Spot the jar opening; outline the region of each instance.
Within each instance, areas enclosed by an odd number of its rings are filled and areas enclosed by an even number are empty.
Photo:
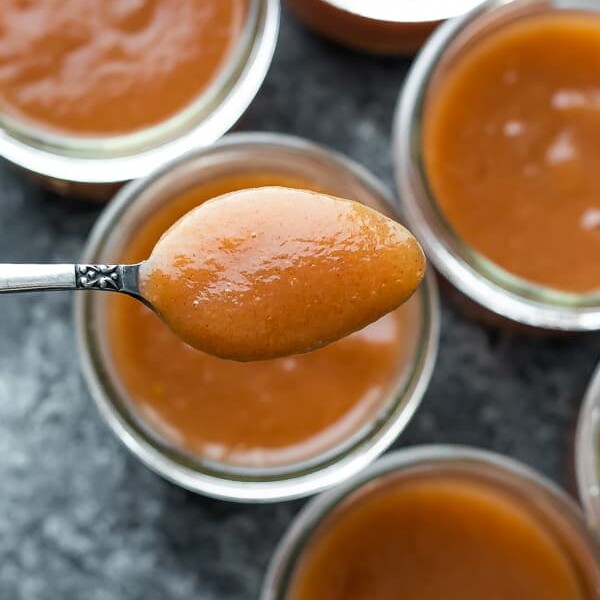
[[[105,332],[109,329],[107,305],[103,299],[82,298],[79,320],[84,325],[82,342],[87,358],[86,373],[98,388],[96,398],[105,411],[109,411],[119,419],[118,434],[123,437],[122,429],[135,439],[136,453],[150,453],[168,457],[170,477],[177,478],[183,470],[193,478],[205,476],[215,479],[258,484],[306,481],[306,487],[324,487],[324,480],[332,481],[344,471],[341,465],[354,469],[369,456],[379,454],[401,431],[416,407],[430,374],[437,331],[437,308],[429,280],[413,299],[416,326],[414,340],[406,348],[407,356],[398,363],[388,389],[378,391],[375,403],[370,400],[373,412],[359,419],[360,426],[333,443],[329,442],[310,458],[284,456],[269,466],[256,467],[246,461],[228,461],[221,452],[207,456],[184,450],[141,419],[128,397],[130,393],[113,369],[113,352]],[[174,198],[202,184],[213,190],[228,178],[264,177],[271,173],[312,181],[315,187],[331,190],[367,203],[380,203],[383,211],[389,206],[387,194],[366,173],[348,161],[310,144],[281,136],[239,135],[229,136],[217,145],[168,166],[150,180],[131,186],[138,189],[117,199],[97,228],[96,239],[92,238],[86,260],[105,262],[122,256],[132,232]],[[331,402],[328,393],[313,401]]]
[[[496,197],[501,190],[500,172],[504,181],[514,169],[515,156],[525,153],[523,171],[548,169],[547,178],[555,174],[554,158],[536,167],[539,151],[541,127],[551,128],[551,123],[542,123],[542,100],[531,100],[531,107],[523,99],[544,85],[554,86],[561,76],[544,74],[542,65],[533,54],[535,45],[550,43],[563,29],[580,24],[578,11],[539,10],[537,3],[522,3],[518,10],[498,10],[496,18],[470,21],[448,44],[432,71],[422,98],[418,145],[420,171],[431,207],[455,250],[469,264],[489,279],[516,293],[562,306],[600,307],[600,288],[594,278],[595,288],[589,291],[570,291],[568,285],[578,285],[574,274],[561,273],[563,261],[550,267],[543,248],[539,258],[519,228],[525,228],[530,239],[563,238],[550,228],[550,215],[547,223],[528,220],[524,211],[554,211],[555,203],[547,196],[548,209],[539,207],[534,195],[543,193],[534,175],[515,174],[514,185],[504,190],[502,203]],[[497,83],[496,95],[504,94],[503,109],[496,108],[491,98],[470,101],[469,117],[463,118],[458,106],[459,93],[482,97],[485,92],[477,80],[498,79],[496,71],[514,79],[504,84]],[[463,185],[460,195],[453,187],[460,176],[454,171],[464,150],[461,170],[472,175],[472,193]],[[559,131],[556,139],[549,139],[547,154],[561,152],[560,161],[567,150],[567,141]],[[457,158],[448,158],[453,166],[441,166],[437,156],[446,145]],[[522,81],[537,64],[538,70],[532,84]],[[474,205],[476,197],[492,207],[486,212]],[[543,114],[545,119],[559,118],[558,112],[548,108]],[[537,277],[556,280],[556,284],[536,282]],[[574,194],[567,191],[559,197],[566,203]],[[521,65],[527,58],[523,54],[532,53],[531,64]],[[565,214],[563,227],[571,226],[571,218]],[[528,188],[534,199],[521,198]],[[510,58],[518,50],[521,63]],[[525,278],[519,271],[531,272],[532,278]],[[532,115],[530,110],[538,102],[541,106]],[[462,129],[448,123],[460,121]],[[496,240],[491,231],[502,231]],[[582,228],[581,237],[591,235]],[[527,91],[513,91],[519,85]],[[579,265],[571,265],[570,270],[579,269]],[[564,287],[558,282],[566,277]],[[500,132],[503,119],[508,119]]]
[[[538,283],[510,272],[484,255],[459,233],[437,200],[425,154],[425,131],[431,103],[461,57],[491,38],[494,33],[506,31],[520,21],[540,19],[563,10],[547,0],[525,0],[506,3],[488,2],[465,16],[446,23],[431,38],[414,65],[405,84],[396,113],[394,144],[398,185],[408,221],[436,266],[448,280],[468,296],[500,315],[531,326],[557,330],[592,330],[600,327],[600,290],[594,289],[580,292]],[[581,6],[570,3],[565,15],[583,15]],[[482,162],[494,159],[490,154],[478,152]],[[494,220],[489,220],[487,226],[494,228]],[[522,260],[526,261],[528,253],[521,253]],[[546,253],[538,255],[541,262]],[[496,226],[495,231],[499,240],[499,230]],[[478,160],[472,152],[473,162]]]
[[[51,122],[45,123],[39,118],[32,118],[26,112],[18,116],[10,105],[0,116],[0,126],[6,134],[27,145],[64,156],[75,156],[90,159],[118,158],[154,148],[169,142],[201,124],[228,95],[248,60],[257,34],[261,9],[261,0],[245,0],[243,21],[238,32],[232,25],[228,28],[233,39],[230,49],[223,49],[224,54],[219,64],[215,64],[213,75],[206,75],[206,82],[199,87],[196,93],[170,114],[164,114],[159,120],[135,127],[131,132],[111,132],[95,134],[79,133],[75,128],[72,132],[60,131],[65,127],[59,127]],[[124,122],[127,107],[115,107],[114,117]],[[134,117],[139,120],[144,107],[139,103]],[[191,84],[194,80],[194,73],[188,73],[185,79]],[[162,94],[160,90],[148,90],[153,95]],[[111,113],[106,109],[107,124]],[[124,36],[130,35],[125,28]],[[199,55],[197,61],[204,60]],[[174,35],[173,43],[178,40]],[[199,18],[200,25],[205,26]],[[156,103],[161,111],[160,103]]]
[[[461,567],[451,566],[453,576],[461,577],[462,567],[467,567],[465,590],[471,585],[484,585],[483,580],[472,581],[468,565],[460,560],[461,547],[467,561],[478,562],[484,553],[491,553],[478,575],[487,570],[492,579],[508,572],[514,556],[527,548],[527,531],[537,541],[529,548],[535,553],[544,549],[545,560],[552,554],[556,569],[537,571],[538,562],[522,557],[512,567],[524,570],[516,580],[523,586],[528,574],[533,577],[535,592],[547,573],[563,572],[564,580],[542,583],[554,591],[561,586],[564,598],[594,598],[600,581],[597,543],[585,527],[575,506],[557,489],[533,472],[506,458],[487,452],[458,447],[431,446],[400,451],[380,459],[365,472],[350,482],[315,499],[300,514],[282,541],[268,571],[262,591],[261,600],[302,599],[308,589],[315,596],[331,582],[332,571],[327,565],[334,549],[339,584],[347,566],[353,574],[354,588],[363,584],[366,590],[376,587],[390,574],[389,586],[406,565],[409,569],[402,579],[402,588],[418,590],[425,578],[416,578],[411,588],[410,579],[419,571],[419,564],[412,562],[422,551],[432,585],[437,573],[458,558]],[[370,553],[359,547],[364,543],[378,548],[376,562],[370,562]],[[506,542],[508,548],[516,542],[513,533],[518,529],[520,542],[505,554],[501,547]],[[500,561],[494,570],[494,550],[500,550]],[[490,531],[496,526],[512,535],[494,534]],[[452,545],[450,554],[444,551],[443,544]],[[488,526],[491,542],[482,533]],[[438,584],[446,585],[447,577],[442,577]],[[483,549],[470,554],[479,543]],[[512,526],[502,521],[516,519]],[[360,567],[353,563],[359,557]],[[470,526],[476,534],[468,534]]]

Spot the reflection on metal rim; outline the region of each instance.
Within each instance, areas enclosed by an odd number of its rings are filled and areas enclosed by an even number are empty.
[[[361,16],[382,21],[411,23],[439,21],[461,15],[467,12],[483,2],[480,0],[378,0],[369,2],[364,0],[325,0],[330,4],[336,7]]]

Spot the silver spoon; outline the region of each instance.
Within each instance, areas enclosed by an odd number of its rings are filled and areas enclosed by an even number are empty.
[[[7,293],[33,291],[70,290],[84,290],[117,292],[132,296],[149,305],[147,300],[141,295],[139,287],[139,270],[140,264],[121,265],[55,264],[6,264],[0,264],[0,293]]]

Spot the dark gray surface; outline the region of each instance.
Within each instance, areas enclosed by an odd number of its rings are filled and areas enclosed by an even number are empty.
[[[158,478],[128,454],[100,419],[81,380],[71,324],[72,296],[59,294],[0,297],[0,600],[126,600],[255,599],[264,570],[277,541],[302,502],[251,507],[224,503],[191,495]],[[397,445],[443,442],[471,444],[503,452],[536,467],[566,487],[572,487],[572,435],[581,395],[600,353],[599,335],[558,340],[531,339],[484,328],[444,307],[440,356],[433,381],[420,411]],[[388,150],[393,109],[407,64],[403,61],[367,58],[347,52],[309,35],[284,14],[280,44],[268,80],[241,127],[295,133],[329,145],[362,162],[391,185],[391,164]],[[4,166],[0,167],[0,261],[71,261],[78,257],[87,234],[99,212],[98,208],[49,197]]]

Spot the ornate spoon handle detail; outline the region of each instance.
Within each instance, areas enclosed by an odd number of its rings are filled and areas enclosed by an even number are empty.
[[[139,297],[138,275],[139,265],[115,265],[51,264],[0,264],[0,293],[53,290],[95,290],[119,292]]]

